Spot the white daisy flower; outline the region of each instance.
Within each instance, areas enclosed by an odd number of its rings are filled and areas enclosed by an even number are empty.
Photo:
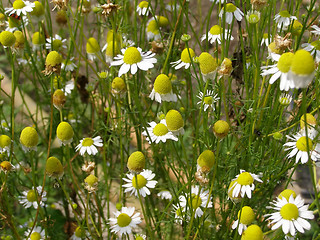
[[[180,5],[174,1],[170,1],[167,5],[166,3],[165,9],[171,12],[177,11],[178,13],[180,9]]]
[[[154,59],[155,54],[150,51],[146,52],[142,52],[142,49],[138,47],[138,48],[134,47],[130,47],[125,49],[121,49],[121,51],[123,55],[118,55],[114,58],[115,60],[109,65],[113,66],[117,66],[121,65],[118,75],[120,77],[128,72],[131,71],[131,74],[135,74],[137,72],[138,68],[144,71],[146,71],[151,68],[153,68],[155,63],[158,61],[155,57]]]
[[[270,41],[271,38],[269,38],[269,34],[268,33],[264,33],[261,41],[261,45],[262,47],[264,43],[267,47],[268,47],[271,42]]]
[[[170,139],[174,141],[178,141],[178,139],[167,127],[166,121],[167,120],[163,119],[158,124],[155,122],[154,121],[149,123],[150,127],[146,127],[148,128],[142,132],[142,135],[146,136],[146,138],[150,145],[153,142],[157,144],[161,141],[165,143],[168,139]]]
[[[31,229],[29,229],[26,231],[25,231],[24,235],[29,238],[25,238],[28,240],[45,240],[45,230],[38,226],[36,227],[31,231]]]
[[[29,20],[27,16],[22,16],[21,20],[16,19],[11,17],[7,19],[9,20],[5,22],[6,26],[5,32],[6,31],[8,31],[13,32],[27,26],[29,22]]]
[[[284,106],[288,106],[292,101],[292,96],[286,93],[282,93],[279,98],[279,103]]]
[[[56,33],[54,37],[47,38],[46,41],[47,43],[45,45],[46,49],[51,50],[58,51],[62,48],[67,48],[67,46],[63,44],[68,40],[64,39],[61,39],[63,38],[58,35]]]
[[[190,48],[186,48],[182,51],[181,56],[181,58],[177,61],[169,63],[176,69],[176,70],[182,68],[183,66],[186,70],[187,69],[190,67],[191,63],[195,56],[195,55],[194,51]]]
[[[239,174],[231,181],[234,181],[233,185],[229,187],[228,193],[230,191],[232,191],[232,197],[234,198],[239,197],[239,195],[243,198],[246,194],[248,198],[251,198],[252,192],[255,188],[254,181],[262,182],[262,181],[259,177],[259,175],[254,174],[247,172],[244,170],[240,170],[240,174]]]
[[[150,10],[149,3],[146,1],[141,1],[138,5],[136,10],[139,15],[142,16],[148,16],[150,12]]]
[[[262,71],[261,76],[265,76],[273,74],[269,81],[270,84],[273,84],[276,80],[280,78],[280,90],[283,91],[283,90],[288,92],[289,88],[294,88],[294,84],[293,80],[288,78],[288,73],[290,69],[292,61],[294,54],[290,52],[286,52],[288,53],[283,53],[280,57],[278,63],[273,65],[261,67]]]
[[[226,2],[228,0],[208,0],[211,2],[215,3],[219,3],[220,2],[222,4]]]
[[[127,189],[123,192],[131,192],[131,196],[133,193],[137,198],[138,196],[138,192],[139,190],[139,194],[143,197],[146,197],[146,195],[150,195],[151,193],[149,189],[149,188],[153,188],[156,186],[157,182],[156,180],[152,180],[155,176],[155,174],[150,170],[144,170],[139,174],[135,175],[131,173],[128,173],[127,176],[129,178],[123,178],[123,180],[127,183],[122,186]]]
[[[84,155],[86,151],[89,155],[95,155],[99,152],[98,151],[96,147],[102,147],[103,145],[103,141],[100,136],[98,136],[94,138],[84,138],[79,142],[81,143],[76,146],[76,151],[80,150],[80,155]]]
[[[179,200],[180,204],[181,207],[186,209],[186,211],[191,212],[192,211],[195,217],[196,218],[201,217],[203,214],[203,210],[200,208],[212,208],[212,203],[211,196],[207,196],[209,195],[209,191],[208,190],[204,191],[202,188],[200,191],[199,186],[192,186],[191,191],[191,196],[188,196],[188,198],[184,195],[179,196]],[[186,193],[187,196],[190,193]]]
[[[219,15],[220,18],[223,18],[224,13],[225,15],[225,19],[227,24],[231,24],[233,19],[233,15],[235,17],[237,21],[241,21],[243,16],[244,16],[244,13],[238,8],[233,4],[231,3],[227,3],[226,5],[226,9],[223,7],[220,12]]]
[[[286,157],[291,158],[295,156],[296,162],[297,164],[300,160],[302,164],[309,162],[308,161],[308,147],[311,160],[316,161],[320,159],[320,144],[313,142],[314,139],[317,135],[317,131],[311,128],[308,128],[308,136],[306,136],[306,134],[305,129],[292,136],[287,135],[287,138],[291,141],[284,144],[285,150],[286,151],[290,151]]]
[[[62,61],[61,68],[62,70],[66,71],[70,71],[70,72],[74,71],[75,68],[76,70],[77,66],[74,62],[73,63],[74,57],[71,57],[70,59]]]
[[[9,123],[5,120],[1,120],[1,128],[6,131],[9,131],[9,127],[11,126],[10,123]]]
[[[140,213],[135,213],[134,215],[135,208],[133,207],[123,207],[120,211],[114,212],[115,218],[110,218],[109,220],[109,224],[113,226],[110,227],[111,231],[111,232],[118,233],[122,235],[130,234],[132,232],[132,228],[134,228],[139,224],[142,222],[140,217]]]
[[[150,100],[155,100],[160,103],[163,101],[167,101],[169,102],[171,101],[176,102],[177,100],[177,95],[172,92],[172,85],[171,81],[168,76],[164,74],[160,74],[160,76],[159,74],[155,80],[154,85],[154,86],[150,95],[148,96],[152,99]]]
[[[90,235],[88,231],[87,231],[82,227],[78,226],[73,234],[70,238],[70,240],[81,240],[85,239],[90,238]]]
[[[147,22],[146,29],[147,39],[148,41],[153,40],[157,41],[157,40],[161,39],[160,30],[160,29],[156,20],[154,19],[156,18],[152,18]]]
[[[281,50],[276,48],[275,42],[271,42],[268,46],[268,55],[267,59],[272,59],[270,60],[278,62],[282,53]]]
[[[297,17],[293,16],[291,16],[289,12],[286,10],[284,10],[277,14],[276,15],[274,19],[276,21],[278,29],[286,30],[293,20],[297,20]]]
[[[317,36],[320,35],[320,28],[316,25],[312,25],[311,28],[315,30],[309,31],[312,33]]]
[[[218,95],[219,94],[214,94],[214,91],[210,90],[207,90],[206,94],[204,96],[203,92],[199,92],[199,95],[196,96],[201,100],[196,104],[201,104],[203,100],[204,110],[205,112],[210,106],[214,112],[215,108],[215,103],[221,98],[217,97]]]
[[[242,232],[246,230],[248,225],[249,225],[254,221],[255,217],[255,215],[251,207],[247,206],[245,206],[240,210],[238,212],[238,220],[235,221],[232,226],[232,229],[238,229],[239,236],[240,235],[242,235]]]
[[[26,15],[28,14],[26,13],[32,12],[34,7],[35,7],[35,3],[32,3],[28,1],[20,0],[15,0],[13,3],[13,7],[9,8],[5,8],[5,14],[7,14],[9,16],[13,14],[15,14],[19,16]]]
[[[266,214],[265,217],[269,217],[268,220],[272,220],[270,224],[274,224],[270,229],[275,230],[281,227],[284,234],[289,234],[294,237],[297,231],[303,233],[307,230],[311,230],[311,224],[305,219],[313,219],[314,217],[313,212],[308,210],[309,205],[304,205],[304,201],[299,194],[295,199],[292,194],[289,199],[284,198],[280,199],[278,197],[276,201],[270,202],[271,206],[266,208],[275,209],[277,212],[270,214]]]
[[[172,213],[176,214],[175,215],[175,219],[174,220],[175,222],[181,224],[182,226],[182,223],[185,218],[185,207],[183,207],[179,204],[173,204],[173,209]]]
[[[172,198],[172,193],[171,195],[170,191],[165,190],[161,191],[156,195],[162,199],[164,199],[171,200]]]
[[[215,25],[209,30],[208,34],[206,34],[202,35],[201,40],[201,41],[205,41],[203,40],[207,39],[207,35],[208,37],[208,42],[212,44],[213,44],[217,41],[218,44],[221,44],[222,39],[228,39],[232,40],[234,39],[232,35],[230,30],[221,28],[219,25]]]
[[[32,205],[36,210],[38,207],[38,199],[42,191],[42,186],[38,186],[35,190],[33,186],[32,189],[28,191],[24,191],[22,192],[22,196],[19,197],[19,203],[23,205],[26,208],[30,208]],[[43,203],[47,200],[46,195],[46,191],[43,191],[41,200],[39,203],[42,208],[45,204]]]
[[[71,93],[74,88],[74,82],[75,81],[71,80],[67,82],[65,88],[62,89],[62,90],[65,94],[66,95],[71,94]]]
[[[7,152],[8,157],[10,153],[10,147],[12,142],[10,137],[6,135],[0,135],[0,152],[1,154]]]
[[[305,50],[311,53],[312,56],[315,56],[316,62],[319,62],[320,60],[320,40],[316,40],[316,41],[309,43],[305,43],[301,45],[303,48]]]

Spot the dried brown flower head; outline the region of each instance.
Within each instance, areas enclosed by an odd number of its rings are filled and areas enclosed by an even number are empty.
[[[120,6],[119,5],[108,2],[109,3],[101,5],[102,10],[101,14],[107,17],[114,12],[120,9]]]
[[[70,0],[52,0],[51,2],[55,5],[53,9],[52,10],[53,12],[56,8],[61,9],[66,9],[68,4],[68,1]]]
[[[291,33],[288,33],[284,36],[286,37],[282,37],[276,34],[274,38],[275,45],[276,49],[280,49],[278,50],[283,51],[288,48],[290,50],[292,42],[291,35]]]
[[[86,161],[82,166],[82,170],[87,173],[89,174],[94,170],[95,166],[95,162],[88,162]]]
[[[251,0],[251,4],[252,4],[254,10],[259,10],[263,8],[267,3],[267,0]]]

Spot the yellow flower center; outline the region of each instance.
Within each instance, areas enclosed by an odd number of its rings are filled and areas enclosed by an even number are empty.
[[[277,64],[278,69],[282,72],[285,73],[287,73],[290,69],[292,62],[294,54],[290,52],[286,52],[288,53],[283,53],[280,58]]]
[[[44,35],[39,32],[35,32],[32,37],[32,43],[35,45],[40,45],[45,43],[45,39]]]
[[[263,240],[263,233],[260,227],[256,225],[250,225],[243,233],[241,239],[242,240]]]
[[[175,212],[177,216],[182,217],[183,215],[183,210],[180,206],[176,211],[177,212]]]
[[[85,233],[84,235],[85,232],[81,227],[77,227],[75,231],[75,235],[76,237],[81,238],[85,237]]]
[[[84,140],[83,138],[82,145],[82,146],[89,147],[87,146],[92,146],[94,142],[92,138],[85,138]]]
[[[229,3],[225,5],[227,6],[226,7],[225,11],[227,12],[231,12],[231,13],[235,12],[237,8],[236,7],[234,4],[230,3]]]
[[[33,2],[35,3],[35,7],[34,7],[32,12],[30,13],[33,15],[39,17],[44,14],[44,6],[38,1]]]
[[[53,40],[52,44],[53,48],[53,50],[59,50],[62,46],[62,41],[58,39],[54,39],[56,40]]]
[[[129,156],[127,164],[128,169],[132,171],[138,172],[142,171],[145,166],[145,157],[143,153],[139,151],[136,151]]]
[[[230,129],[230,128],[229,124],[225,121],[223,120],[219,120],[214,124],[213,129],[214,133],[219,137],[225,137],[228,133]]]
[[[147,181],[142,175],[138,174],[139,175],[134,176],[132,180],[132,184],[134,188],[139,190],[140,189],[144,187],[145,185],[146,187]]]
[[[157,16],[157,20],[158,20],[159,27],[164,27],[168,25],[169,23],[169,22],[168,18],[167,18],[163,16]]]
[[[211,28],[209,32],[210,34],[215,35],[220,35],[222,32],[222,30],[220,26],[216,25],[215,25],[212,27]]]
[[[53,66],[53,67],[58,65],[61,64],[62,60],[62,59],[61,55],[57,52],[56,51],[52,51],[47,55],[46,60],[46,65],[49,66]]]
[[[35,147],[38,143],[38,136],[37,132],[34,128],[30,127],[27,127],[23,129],[20,136],[20,142],[26,147],[30,148]]]
[[[282,52],[283,51],[279,48],[276,48],[276,46],[275,42],[271,42],[268,47],[269,51],[273,52],[271,53],[281,54]]]
[[[13,7],[15,9],[21,9],[26,6],[25,3],[21,0],[16,0],[15,2],[14,0]]]
[[[208,96],[204,98],[204,103],[208,105],[211,105],[213,101],[213,98],[210,96]]]
[[[166,118],[167,128],[171,131],[177,131],[182,128],[183,128],[184,124],[184,122],[180,113],[176,110],[171,110],[166,114]]]
[[[315,70],[315,66],[313,57],[312,56],[308,51],[304,50],[299,50],[294,54],[291,67],[291,71],[295,74],[300,75],[308,75],[312,74]]]
[[[11,163],[7,161],[3,161],[3,163],[2,161],[0,165],[1,167],[4,171],[9,171],[13,168],[12,167]]]
[[[124,54],[124,58],[123,59],[124,63],[132,65],[133,64],[141,62],[142,58],[141,54],[137,48],[135,47],[130,47],[128,48],[127,48]]]
[[[252,177],[250,173],[246,172],[241,173],[238,177],[237,180],[237,182],[241,185],[250,185],[254,182],[254,178]]]
[[[172,85],[170,80],[167,75],[163,74],[160,74],[156,79],[154,83],[154,88],[155,92],[156,92],[160,94],[166,94],[170,93],[172,89]]]
[[[131,222],[132,220],[130,216],[125,213],[121,213],[117,218],[117,223],[120,227],[124,227],[128,226]]]
[[[30,202],[34,202],[38,199],[37,198],[35,190],[29,190],[27,194],[27,200]]]
[[[168,130],[167,126],[161,123],[158,124],[154,127],[153,132],[156,136],[162,136],[168,133]]]
[[[48,175],[56,178],[57,177],[61,177],[63,174],[64,170],[62,165],[60,161],[60,160],[55,157],[50,157],[47,159],[46,166],[46,171]]]
[[[209,150],[205,150],[205,151],[201,153],[197,160],[197,163],[201,168],[204,167],[211,169],[213,166],[215,162],[214,152],[213,154],[213,152]]]
[[[282,17],[289,18],[291,16],[287,10],[283,10],[285,11],[282,11],[278,14]]]
[[[66,122],[62,122],[58,125],[57,129],[56,134],[57,132],[57,137],[62,141],[67,141],[73,138],[74,132],[70,124]]]
[[[0,34],[0,41],[3,46],[8,47],[13,46],[11,45],[15,44],[16,38],[13,33],[12,33],[8,31],[2,31]]]
[[[108,56],[113,57],[120,53],[119,45],[117,41],[115,42],[112,41],[108,42],[108,43],[105,54]]]
[[[299,211],[296,205],[291,203],[288,203],[282,207],[280,211],[280,213],[283,219],[290,220],[290,221],[293,220],[297,219],[299,216]]]
[[[202,202],[201,198],[197,195],[193,193],[191,196],[191,200],[190,198],[189,201],[190,207],[191,207],[195,210],[199,207],[201,206]]]
[[[141,1],[138,6],[141,8],[147,8],[149,4],[147,1]]]
[[[151,20],[147,26],[147,32],[150,32],[154,34],[154,35],[158,35],[159,33],[159,28],[157,23],[156,20]]]
[[[206,52],[202,52],[198,59],[200,67],[201,73],[203,74],[207,74],[215,71],[217,67],[216,59],[213,56]]]
[[[36,232],[34,232],[30,235],[30,239],[33,240],[40,240],[41,238],[41,237],[40,233]]]
[[[254,221],[255,215],[251,207],[247,206],[244,206],[238,213],[238,220],[240,216],[240,223],[247,225],[251,224]]]
[[[11,142],[10,136],[9,138],[7,135],[0,135],[0,148],[4,148],[9,146]]]
[[[317,123],[316,119],[312,114],[308,113],[306,113],[306,120],[304,115],[301,116],[300,121],[300,125],[301,129],[305,127],[305,123],[307,123],[306,125],[310,127],[310,125],[313,126],[315,126]]]
[[[252,24],[258,23],[260,19],[260,17],[258,13],[259,12],[255,12],[251,13],[248,17],[248,22]]]
[[[84,183],[86,183],[90,186],[92,187],[94,185],[98,182],[98,178],[95,176],[91,174],[87,177],[86,177],[84,181],[86,182]]]
[[[113,79],[112,84],[112,88],[116,90],[120,91],[124,90],[126,86],[124,80],[122,78],[118,77],[117,77]]]
[[[100,49],[99,44],[97,40],[94,38],[92,37],[88,39],[86,46],[86,50],[88,54],[93,54],[98,53]]]
[[[290,101],[290,99],[288,97],[284,96],[285,97],[280,97],[279,101],[281,105],[285,106],[289,105]]]
[[[7,121],[6,123],[5,121],[1,123],[1,126],[5,128],[9,127],[8,126]]]
[[[263,39],[268,39],[269,38],[269,34],[268,33],[264,33],[263,35]]]
[[[294,199],[296,197],[296,193],[292,190],[290,189],[286,189],[280,193],[278,197],[281,199],[284,198],[288,200],[288,202],[290,197],[292,194]]]
[[[195,55],[194,51],[190,48],[186,48],[182,51],[181,56],[181,61],[185,63],[191,63],[191,60]],[[189,54],[190,52],[190,56]]]
[[[305,136],[301,136],[303,137],[300,137],[296,143],[296,146],[298,150],[302,151],[307,152],[308,148],[307,148],[308,146],[310,151],[311,150],[313,149],[313,144],[311,139]],[[307,142],[308,140],[308,144]]]

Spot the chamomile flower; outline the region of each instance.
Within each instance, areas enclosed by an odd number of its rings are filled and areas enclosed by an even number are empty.
[[[183,207],[179,204],[173,204],[173,211],[172,211],[175,215],[174,221],[177,223],[181,224],[182,226],[182,223],[185,217],[185,207]]]
[[[216,75],[216,71],[218,66],[217,64],[217,60],[210,54],[206,52],[202,52],[198,58],[199,65],[200,69],[200,71],[204,80],[205,81],[209,79],[214,79]]]
[[[0,171],[2,171],[7,174],[9,172],[17,169],[18,168],[13,165],[8,161],[2,161],[0,164]]]
[[[36,227],[31,231],[31,229],[29,229],[26,231],[25,231],[24,235],[29,238],[26,239],[29,240],[45,240],[45,230],[38,226]]]
[[[319,27],[316,25],[312,25],[311,28],[315,30],[309,31],[312,33],[317,36],[320,35],[320,27]]]
[[[69,58],[71,59],[63,60],[61,64],[61,69],[63,69],[65,71],[71,71],[69,72],[75,71],[73,70],[77,68],[77,65],[73,62],[74,58],[74,57]]]
[[[203,92],[198,92],[200,93],[196,96],[201,100],[196,104],[201,104],[203,99],[204,111],[206,111],[210,106],[214,112],[215,108],[215,103],[221,98],[217,97],[218,95],[219,94],[214,94],[214,91],[210,90],[207,90],[206,94],[204,96]]]
[[[251,224],[254,220],[255,219],[255,215],[251,207],[247,206],[244,206],[238,213],[238,220],[235,221],[232,226],[232,229],[238,229],[239,236],[240,235],[241,235],[243,231],[247,229],[247,226]]]
[[[155,80],[154,85],[154,86],[150,95],[148,96],[152,99],[150,100],[155,100],[160,103],[163,101],[167,101],[169,102],[171,101],[176,102],[177,100],[177,95],[172,92],[172,85],[171,81],[168,76],[164,74],[160,74],[160,76],[159,74]]]
[[[58,126],[56,130],[57,137],[59,140],[61,144],[66,145],[72,142],[73,138],[74,132],[70,124],[67,122],[62,121]]]
[[[202,35],[201,40],[202,41],[203,41],[208,38],[208,42],[212,44],[213,44],[216,42],[219,44],[221,44],[222,39],[228,39],[232,40],[234,39],[232,35],[230,30],[221,28],[219,25],[216,25],[212,26],[207,34]]]
[[[70,238],[70,240],[80,240],[85,239],[90,237],[90,236],[89,232],[84,229],[83,227],[79,226],[75,229],[75,230],[73,234]]]
[[[9,20],[4,24],[6,24],[6,28],[5,31],[8,31],[13,32],[27,26],[29,22],[29,20],[27,16],[22,16],[21,20],[16,19],[11,17],[7,19]]]
[[[271,61],[276,61],[278,62],[280,58],[280,57],[283,52],[281,49],[277,48],[275,43],[274,41],[272,42],[268,45],[268,57],[266,58],[273,60]]]
[[[172,109],[168,111],[165,117],[166,124],[169,130],[170,131],[176,136],[182,134],[180,135],[184,134],[184,121],[180,112],[179,112],[176,110]]]
[[[96,59],[98,57],[95,57],[99,54],[100,50],[100,47],[98,41],[93,37],[92,37],[88,39],[86,45],[86,50],[88,58],[88,59],[92,61]]]
[[[166,190],[163,190],[161,191],[156,195],[162,199],[171,200],[172,198],[172,193],[171,195],[170,191]]]
[[[227,24],[231,24],[233,19],[233,15],[235,17],[237,21],[241,21],[243,16],[244,16],[244,13],[238,8],[233,4],[232,3],[228,3],[225,5],[227,6],[222,8],[219,14],[220,19],[221,17],[222,19],[225,14],[225,19]]]
[[[280,78],[280,90],[283,91],[287,91],[295,86],[293,80],[288,78],[288,73],[290,69],[294,54],[290,52],[286,52],[288,53],[283,53],[280,57],[278,63],[273,65],[261,67],[262,71],[261,76],[265,76],[273,74],[269,81],[270,84],[273,84],[276,80]]]
[[[195,55],[194,51],[190,48],[186,48],[182,51],[181,56],[181,58],[177,61],[169,63],[176,69],[176,70],[182,68],[183,66],[186,70],[187,69],[190,67],[192,61],[195,56]]]
[[[279,103],[283,106],[288,106],[292,101],[292,96],[286,93],[282,93],[279,98]]]
[[[1,154],[5,152],[7,152],[7,153],[9,157],[11,142],[11,138],[9,136],[5,135],[0,135],[0,152]]]
[[[203,214],[203,210],[200,208],[212,208],[213,204],[212,203],[211,197],[209,196],[209,192],[208,190],[204,191],[203,189],[199,189],[199,186],[192,186],[191,191],[191,197],[188,192],[186,194],[188,195],[187,199],[185,195],[184,195],[179,196],[179,198],[180,206],[188,211],[193,212],[195,218],[201,217]]]
[[[258,225],[252,224],[244,231],[241,237],[241,240],[263,240],[264,238],[263,233],[261,229]]]
[[[146,52],[142,52],[142,49],[138,47],[138,48],[134,47],[130,47],[125,49],[121,49],[122,56],[121,54],[120,54],[115,57],[113,62],[111,62],[111,66],[117,66],[121,65],[118,75],[118,77],[120,77],[124,74],[126,74],[130,69],[131,74],[135,74],[137,72],[138,68],[144,71],[146,71],[151,68],[153,68],[155,63],[158,61],[155,57],[154,59],[155,54],[150,51]]]
[[[111,231],[111,232],[118,233],[122,235],[130,234],[135,227],[142,222],[140,217],[140,213],[134,213],[135,209],[134,207],[123,207],[122,206],[121,211],[114,212],[115,218],[110,218],[109,220],[109,224],[113,226],[110,227]]]
[[[33,150],[36,151],[38,142],[38,137],[39,139],[36,129],[32,127],[26,127],[21,131],[20,138],[20,142],[22,145],[22,147],[25,152]]]
[[[33,186],[31,190],[22,192],[22,196],[19,197],[19,203],[21,204],[26,208],[30,208],[32,205],[36,210],[38,207],[38,200],[40,195],[42,191],[42,186],[39,186],[35,189]],[[47,200],[46,195],[46,191],[43,191],[41,200],[39,203],[39,204],[42,208],[45,204],[44,202]]]
[[[40,50],[45,43],[45,36],[41,33],[39,32],[35,32],[32,36],[32,47],[33,51]]]
[[[10,122],[9,124],[6,120],[1,120],[1,128],[6,131],[9,131],[10,126]]]
[[[305,50],[310,52],[312,56],[315,56],[316,62],[319,62],[320,60],[320,40],[316,40],[316,41],[309,43],[305,43],[301,45],[303,48]]]
[[[268,35],[268,33],[264,33],[261,41],[261,46],[265,45],[264,44],[268,47],[270,43],[269,33]]]
[[[258,175],[251,173],[247,172],[244,170],[240,170],[240,174],[239,174],[233,179],[234,183],[232,186],[230,186],[228,191],[232,191],[232,197],[234,198],[239,196],[240,194],[242,198],[243,198],[246,194],[248,198],[251,198],[252,194],[252,192],[255,188],[254,181],[262,182]]]
[[[277,211],[271,214],[266,214],[265,217],[269,217],[268,220],[271,220],[270,225],[274,224],[270,229],[275,230],[282,227],[282,231],[286,234],[290,233],[291,237],[292,236],[296,235],[296,231],[303,233],[307,230],[311,230],[311,224],[305,219],[313,219],[314,217],[313,212],[308,210],[309,205],[304,205],[304,201],[299,194],[294,198],[292,194],[288,200],[285,198],[279,199],[278,197],[276,201],[269,203],[272,205],[268,208],[276,210]]]
[[[15,0],[11,8],[5,8],[5,13],[10,16],[10,15],[15,14],[19,16],[26,15],[31,12],[32,12],[34,7],[35,7],[35,4],[28,1],[19,0]]]
[[[138,5],[136,10],[139,15],[142,16],[148,16],[150,12],[150,10],[149,3],[146,1],[141,1]]]
[[[62,39],[62,37],[56,34],[54,37],[47,38],[46,41],[47,43],[45,45],[46,49],[50,50],[53,51],[51,50],[57,51],[61,50],[63,48],[67,49],[67,46],[63,44],[67,41],[66,39]]]
[[[148,41],[153,40],[157,41],[157,40],[161,39],[160,31],[160,27],[158,25],[157,20],[156,22],[155,18],[151,18],[147,23],[146,28],[147,39]]]
[[[180,5],[176,2],[174,0],[170,1],[167,5],[166,3],[165,9],[171,12],[177,11],[177,13],[180,9]]]
[[[79,142],[81,143],[76,146],[76,151],[79,151],[80,149],[80,155],[84,155],[86,152],[90,155],[95,155],[99,152],[98,151],[96,147],[102,147],[103,145],[103,141],[100,136],[98,136],[94,138],[84,138]]]
[[[287,10],[283,10],[285,11],[282,11],[277,14],[276,15],[274,19],[276,21],[278,29],[281,29],[286,30],[293,20],[297,20],[297,17],[293,16],[291,16],[289,12]]]
[[[299,161],[303,164],[308,162],[309,157],[308,156],[308,149],[310,156],[311,160],[316,161],[320,159],[320,144],[313,142],[313,141],[317,134],[316,130],[312,130],[311,127],[308,132],[308,136],[306,136],[306,133],[304,129],[296,134],[292,136],[287,135],[287,138],[291,141],[284,144],[285,150],[287,151],[291,151],[287,154],[288,158],[293,158],[295,155],[295,162],[298,163]]]
[[[139,174],[135,175],[131,173],[126,174],[127,178],[123,178],[123,180],[127,183],[122,186],[127,189],[123,192],[131,192],[131,196],[133,193],[137,198],[138,196],[138,192],[139,190],[139,194],[143,197],[146,197],[146,195],[150,195],[151,193],[149,189],[155,187],[157,183],[157,181],[156,180],[152,180],[155,176],[155,175],[151,170],[147,170],[145,169]]]
[[[168,129],[165,118],[164,120],[163,118],[157,125],[157,123],[153,121],[149,123],[148,123],[150,127],[146,127],[148,128],[146,130],[142,132],[142,135],[146,136],[146,138],[150,145],[153,142],[157,144],[161,141],[165,143],[168,139],[170,139],[174,141],[178,141],[178,138]]]
[[[315,75],[315,64],[314,60],[312,56],[308,51],[302,49],[295,52],[295,53],[292,59],[290,71],[288,73],[288,78],[292,79],[294,84],[294,88],[306,88],[310,84],[313,79]]]

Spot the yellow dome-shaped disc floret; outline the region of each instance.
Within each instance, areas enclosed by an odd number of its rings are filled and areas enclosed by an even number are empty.
[[[204,150],[200,155],[197,160],[197,163],[201,169],[201,171],[206,173],[209,172],[214,165],[215,161],[215,157],[213,152],[210,150]]]
[[[217,67],[217,62],[215,58],[213,56],[206,52],[202,52],[198,58],[198,60],[199,64],[201,73],[205,75],[216,71]]]
[[[134,173],[140,173],[145,167],[145,157],[143,153],[139,151],[136,151],[130,155],[128,159],[127,166],[130,171]]]
[[[166,118],[167,127],[171,132],[176,133],[183,133],[184,121],[181,114],[176,110],[171,110],[167,112],[166,116],[165,120]]]
[[[118,54],[120,53],[119,43],[116,40],[115,42],[112,41],[108,42],[108,43],[105,53],[107,56],[112,58]]]
[[[58,89],[54,92],[53,97],[53,105],[59,110],[61,110],[63,107],[66,101],[66,97],[64,92],[62,90]]]
[[[292,27],[291,32],[292,30],[292,35],[295,36],[299,36],[301,33],[303,26],[298,20],[293,20]]]
[[[13,9],[21,9],[26,6],[24,2],[21,0],[15,0],[13,3]]]
[[[71,126],[68,122],[61,122],[58,126],[56,132],[58,138],[63,144],[67,144],[71,142],[73,138],[74,134],[74,132]]]
[[[235,5],[231,3],[227,3],[226,6],[225,11],[227,12],[231,12],[231,13],[235,12],[237,8],[236,7]]]
[[[250,225],[254,220],[255,219],[255,215],[251,207],[247,206],[245,206],[240,210],[238,212],[238,218],[240,222],[241,223],[246,225]]]
[[[258,225],[250,225],[243,233],[241,239],[242,240],[263,240],[263,233],[261,229]]]
[[[290,189],[286,189],[282,191],[278,196],[278,198],[282,199],[283,198],[287,199],[288,202],[291,195],[292,195],[294,199],[296,196],[296,195],[295,191],[294,191]]]
[[[211,27],[209,31],[210,34],[215,35],[220,35],[222,33],[222,29],[219,25],[215,25]]]
[[[2,161],[0,164],[1,170],[5,172],[9,172],[10,171],[14,168],[12,164],[8,161]]]
[[[117,223],[121,228],[124,227],[128,226],[131,222],[132,221],[131,217],[127,214],[125,213],[121,213],[117,218]]]
[[[154,88],[155,92],[159,93],[160,94],[167,94],[171,92],[172,90],[172,85],[170,80],[168,76],[164,74],[159,74],[155,80],[154,84]]]
[[[94,38],[92,37],[88,39],[87,42],[86,46],[86,50],[88,54],[94,54],[99,52],[100,51],[100,47],[98,41]]]
[[[5,148],[10,146],[11,142],[11,138],[9,136],[5,135],[0,135],[0,148]]]
[[[215,135],[219,138],[223,138],[228,135],[229,129],[230,131],[230,127],[229,125],[226,121],[222,120],[218,120],[214,125],[213,127],[213,131]]]
[[[38,142],[38,134],[34,127],[27,127],[23,129],[20,135],[20,141],[23,146],[29,149],[33,149],[37,146]]]
[[[86,183],[91,187],[97,184],[98,183],[98,179],[95,175],[91,174],[89,176],[85,178],[84,182]]]
[[[112,84],[112,88],[117,91],[120,92],[125,91],[126,89],[126,85],[123,79],[119,77],[117,77],[113,79]]]
[[[294,54],[290,52],[286,52],[288,53],[283,53],[280,57],[280,58],[277,64],[278,69],[282,72],[285,73],[289,72],[292,62]]]
[[[279,48],[277,48],[275,42],[271,42],[268,47],[268,50],[273,53],[278,54],[282,54],[283,51]]]
[[[141,54],[137,48],[135,47],[130,47],[125,50],[124,57],[123,59],[124,63],[132,65],[133,64],[141,62],[142,58]]]
[[[64,169],[59,159],[55,157],[49,157],[46,162],[46,172],[50,177],[57,178],[61,179],[64,173]]]
[[[302,130],[305,126],[306,125],[309,127],[315,127],[317,123],[316,119],[312,114],[308,113],[306,113],[306,120],[304,115],[301,116],[300,121],[300,127]],[[307,124],[305,124],[306,122]]]
[[[38,32],[35,32],[32,37],[32,43],[35,45],[40,45],[45,43],[45,37],[42,33]]]
[[[106,40],[108,44],[112,41],[119,42],[121,41],[121,35],[117,33],[115,35],[113,30],[109,30],[107,34]]]
[[[6,31],[2,31],[0,34],[0,40],[1,44],[5,47],[9,47],[15,44],[16,38],[12,32]]]
[[[147,32],[150,32],[154,34],[155,35],[161,34],[160,33],[159,28],[157,23],[156,20],[154,20],[154,19],[150,21],[147,26]]]
[[[56,51],[52,51],[47,55],[46,60],[46,65],[49,66],[55,67],[56,66],[60,65],[62,61],[62,58],[60,54]]]
[[[25,38],[22,32],[18,30],[14,32],[14,35],[16,39],[15,44],[15,48],[19,49],[24,48]]]
[[[181,61],[185,63],[191,63],[191,60],[194,56],[195,58],[195,52],[190,48],[186,48],[182,51],[181,56]],[[189,54],[190,52],[190,56]]]
[[[75,231],[74,233],[76,237],[81,238],[81,239],[85,237],[85,230],[79,226],[78,226]]]
[[[137,5],[141,8],[147,8],[149,5],[150,4],[146,1],[142,1]]]
[[[167,18],[163,16],[157,16],[158,23],[159,27],[164,27],[168,25],[169,25],[169,21],[168,18]]]
[[[43,15],[44,15],[44,7],[41,2],[37,1],[34,1],[35,7],[34,7],[32,12],[29,13],[34,16],[39,17]]]

